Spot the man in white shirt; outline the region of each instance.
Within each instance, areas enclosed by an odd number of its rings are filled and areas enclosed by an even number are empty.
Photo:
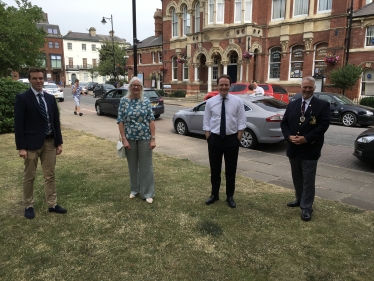
[[[236,204],[233,198],[235,187],[235,181],[237,164],[239,147],[243,132],[246,127],[246,119],[244,107],[242,100],[238,97],[228,93],[231,84],[231,80],[230,76],[223,74],[217,80],[219,95],[213,97],[208,100],[205,107],[203,127],[208,144],[209,159],[210,163],[212,189],[210,198],[206,202],[207,206],[219,200],[219,192],[221,181],[222,156],[224,156],[225,162],[226,188],[226,200],[231,208],[235,208]]]
[[[259,95],[265,95],[264,89],[261,87],[257,85],[257,81],[255,80],[253,80],[252,83],[255,87],[254,89],[256,96]]]

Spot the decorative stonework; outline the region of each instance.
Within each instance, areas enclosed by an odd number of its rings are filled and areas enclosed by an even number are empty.
[[[238,45],[234,44],[230,44],[224,51],[222,57],[223,60],[229,60],[229,53],[233,51],[234,51],[238,54],[238,58],[240,58],[242,57],[242,53],[241,49]]]
[[[192,59],[192,63],[196,64],[200,64],[200,60],[199,59],[202,54],[206,57],[207,60],[209,57],[208,51],[205,48],[201,47],[198,51],[194,53],[194,55]]]
[[[286,41],[282,41],[280,42],[282,47],[282,52],[284,56],[288,51],[288,46],[289,42],[287,39]]]
[[[313,38],[305,38],[303,39],[305,47],[305,52],[308,53],[313,50],[311,50],[311,49]]]
[[[254,51],[257,49],[258,51],[258,53],[262,53],[262,48],[259,42],[257,41],[255,41],[252,45],[251,50]]]
[[[170,1],[166,8],[166,15],[167,17],[171,17],[171,8],[174,8],[177,12],[177,7],[178,7],[177,3],[175,1],[171,1],[171,3]]]

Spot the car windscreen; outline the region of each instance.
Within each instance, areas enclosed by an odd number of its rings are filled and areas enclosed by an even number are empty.
[[[89,85],[86,83],[78,83],[80,84],[78,85],[83,87]]]
[[[56,85],[44,85],[43,88],[47,89],[58,88],[60,88]]]
[[[229,90],[229,92],[236,92],[243,91],[247,89],[247,85],[241,84],[234,84],[233,86],[232,84]]]
[[[112,85],[108,84],[104,84],[103,87],[106,89],[114,89],[116,88]]]
[[[340,95],[334,95],[334,97],[338,100],[340,104],[355,105],[350,99],[344,96]]]
[[[144,96],[148,98],[157,98],[159,97],[156,91],[144,91]]]
[[[267,85],[260,85],[258,86],[262,88],[266,91],[270,90],[269,89],[269,86]]]
[[[277,99],[273,98],[269,99],[262,99],[254,101],[252,102],[255,104],[264,109],[268,111],[272,111],[276,112],[280,110],[281,109],[286,109],[287,105],[287,104]]]

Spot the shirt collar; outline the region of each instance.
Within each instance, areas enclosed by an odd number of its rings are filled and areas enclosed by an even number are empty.
[[[32,86],[31,89],[35,95],[36,97],[39,93],[40,92],[37,92]],[[40,93],[42,93],[42,96],[44,96],[44,94],[43,89]]]
[[[308,105],[313,97],[313,94],[312,96],[305,100],[302,98],[302,101],[305,101]]]

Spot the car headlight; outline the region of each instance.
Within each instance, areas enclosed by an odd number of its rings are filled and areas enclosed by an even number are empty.
[[[370,111],[366,111],[366,113],[367,115],[372,116],[374,113]]]
[[[362,143],[369,143],[374,140],[374,136],[364,136],[366,137],[361,137],[357,139],[357,142]]]

